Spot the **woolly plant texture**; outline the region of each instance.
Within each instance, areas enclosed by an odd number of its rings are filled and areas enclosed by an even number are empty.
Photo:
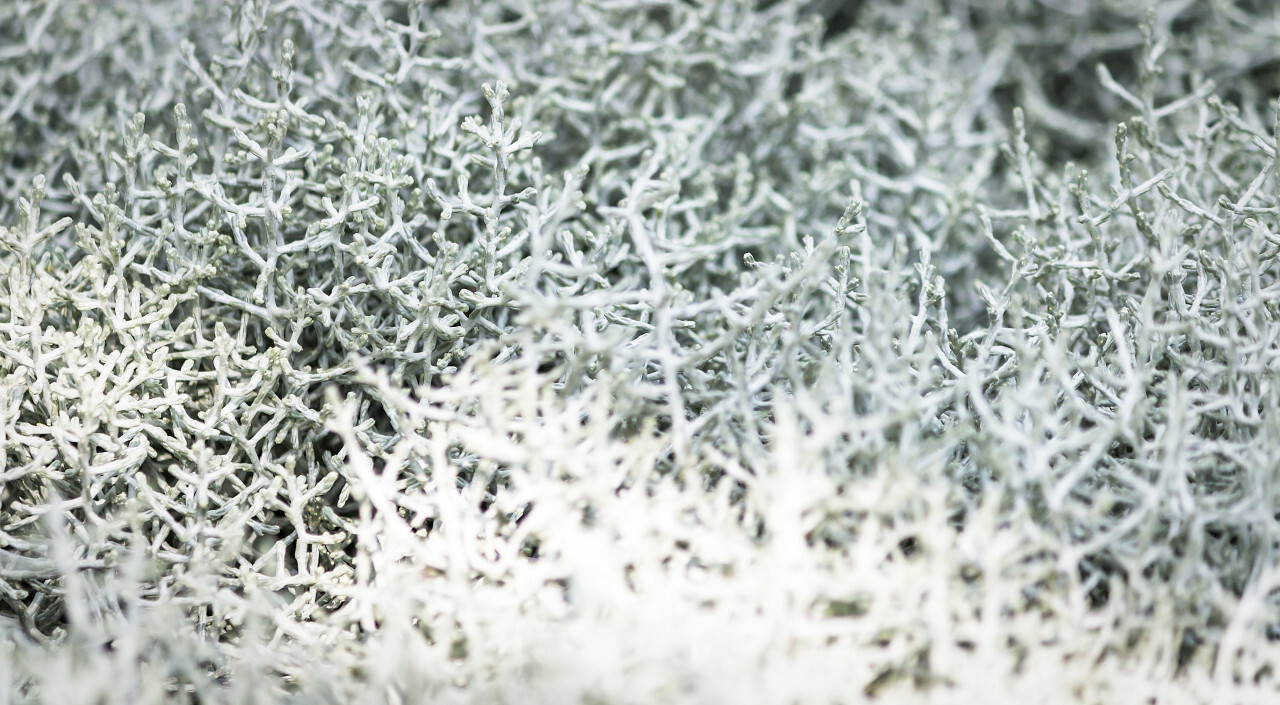
[[[448,703],[1263,702],[1277,697],[1280,612],[1280,185],[1274,48],[1280,20],[1273,2],[957,0],[221,0],[8,0],[0,15],[0,703]]]

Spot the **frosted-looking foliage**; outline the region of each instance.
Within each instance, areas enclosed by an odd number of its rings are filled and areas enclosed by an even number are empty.
[[[1280,696],[1280,226],[1275,5],[1255,1],[811,0],[222,0],[10,0],[0,4],[0,703],[793,703],[1268,702]]]

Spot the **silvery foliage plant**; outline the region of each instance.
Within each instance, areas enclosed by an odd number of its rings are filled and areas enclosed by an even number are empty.
[[[873,696],[888,702],[1258,702],[1277,697],[1280,620],[1280,196],[1274,6],[1260,1],[819,0],[8,0],[0,10],[0,703],[856,703]]]

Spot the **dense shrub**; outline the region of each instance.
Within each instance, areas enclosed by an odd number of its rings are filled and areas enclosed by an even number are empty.
[[[125,2],[17,0],[0,5],[0,674],[0,702],[708,702],[1187,702],[1275,698],[1280,614],[1280,189],[1271,3],[1183,2],[602,0]]]

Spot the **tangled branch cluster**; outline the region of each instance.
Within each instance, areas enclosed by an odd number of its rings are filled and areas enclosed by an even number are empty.
[[[385,1],[341,0],[109,3],[89,0],[16,0],[0,7],[0,191],[0,259],[0,689],[23,702],[853,702],[861,700],[1168,702],[1274,698],[1280,624],[1280,261],[1280,156],[1271,3],[954,1],[836,3],[802,0]]]

